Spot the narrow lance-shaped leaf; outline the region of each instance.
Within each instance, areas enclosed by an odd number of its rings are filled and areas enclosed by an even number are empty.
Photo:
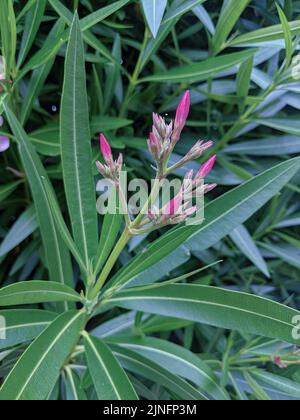
[[[295,319],[300,316],[300,312],[270,300],[244,293],[230,291],[214,287],[186,284],[179,285],[155,286],[124,291],[109,299],[110,303],[129,309],[162,315],[179,317],[201,323],[228,329],[237,330],[280,340],[299,345],[300,341],[294,338],[293,331],[295,327]]]
[[[81,312],[70,311],[57,318],[30,346],[21,357],[10,373],[0,390],[0,400],[45,400],[54,387],[56,382],[59,377],[60,371],[77,342],[85,320],[85,314]]]
[[[248,231],[243,225],[242,225],[237,228],[231,232],[230,237],[236,245],[244,254],[244,255],[258,267],[266,277],[270,278],[270,274],[267,265],[255,243]]]
[[[234,27],[240,16],[251,0],[239,0],[238,2],[235,0],[228,0],[222,11],[217,25],[215,34],[213,38],[213,50],[215,54],[224,48],[227,38]]]
[[[57,317],[57,313],[50,312],[45,310],[39,310],[31,309],[29,310],[19,309],[17,310],[2,310],[0,314],[5,320],[5,327],[4,325],[0,327],[0,337],[4,337],[0,341],[0,349],[10,348],[17,345],[33,340]]]
[[[18,143],[19,148],[24,167],[31,189],[33,197],[46,256],[47,265],[49,270],[51,280],[65,284],[72,284],[73,279],[69,252],[62,242],[55,227],[55,223],[48,205],[47,197],[43,186],[42,177],[47,179],[47,175],[38,155],[30,143],[27,135],[21,126],[14,114],[6,103],[4,105],[6,114],[10,125]]]
[[[203,392],[215,399],[220,400],[228,400],[229,398],[225,391],[217,384],[218,380],[206,364],[198,357],[188,350],[176,344],[163,340],[150,337],[144,337],[118,336],[105,339],[109,343],[114,343],[133,350],[155,362],[161,366],[186,379],[192,382]]]
[[[0,289],[0,307],[30,304],[48,302],[68,301],[71,302],[79,302],[81,299],[80,295],[69,287],[65,285],[57,283],[57,282],[41,281],[34,280],[34,281],[19,282]]]
[[[141,1],[146,19],[149,26],[152,34],[155,39],[159,29],[167,4],[167,0],[141,0]]]
[[[34,41],[39,28],[44,16],[45,9],[47,1],[45,0],[39,0],[28,12],[26,16],[25,21],[19,55],[17,64],[19,68],[25,59]]]
[[[179,83],[184,81],[193,82],[197,82],[207,80],[208,77],[212,77],[230,68],[242,63],[254,55],[255,51],[254,49],[250,50],[246,50],[241,52],[229,54],[217,57],[210,58],[198,63],[182,66],[165,71],[156,73],[153,75],[142,79],[142,82],[149,82],[162,83],[166,82],[171,83]]]
[[[283,11],[277,3],[276,6],[279,14],[280,20],[283,28],[285,41],[286,51],[286,66],[285,64],[286,69],[288,69],[291,63],[293,52],[293,45],[292,34],[289,25],[289,23]]]
[[[158,364],[141,355],[136,352],[111,343],[110,347],[114,354],[125,369],[137,375],[142,376],[156,384],[164,386],[178,397],[178,399],[189,400],[206,400],[207,398],[198,390],[183,379],[176,375],[171,371],[162,367]]]
[[[86,333],[84,334],[85,342],[85,348],[88,365],[95,387],[99,400],[137,400],[138,398],[133,387],[130,382],[125,372],[121,367],[108,347],[99,339],[91,337]]]
[[[231,232],[237,227],[244,222],[265,204],[279,191],[287,184],[300,169],[300,159],[296,158],[289,161],[282,163],[229,192],[209,204],[205,210],[205,221],[202,225],[194,226],[183,226],[175,228],[151,244],[147,250],[137,256],[114,277],[109,285],[117,285],[123,287],[130,283],[136,276],[161,260],[170,254],[181,244],[186,243],[187,247],[193,250],[201,251],[209,248]]]
[[[78,15],[76,14],[72,25],[65,63],[65,74],[62,101],[60,126],[61,134],[61,147],[63,174],[68,206],[73,229],[74,239],[78,246],[86,265],[95,257],[97,246],[97,236],[98,232],[96,206],[95,189],[92,168],[91,139],[90,135],[88,101],[87,96],[83,42],[80,29]]]
[[[38,227],[38,223],[36,213],[34,206],[30,206],[24,211],[11,228],[5,237],[0,247],[0,257],[5,255],[17,246],[24,240],[34,232]]]
[[[230,46],[257,44],[275,40],[282,39],[284,38],[284,32],[283,28],[281,24],[276,25],[260,29],[244,34],[240,35],[230,42]],[[298,21],[289,22],[289,27],[293,36],[299,34],[300,26],[300,20],[296,20]]]

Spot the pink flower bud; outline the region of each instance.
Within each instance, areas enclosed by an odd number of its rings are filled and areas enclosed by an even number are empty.
[[[176,112],[176,116],[174,124],[173,142],[177,142],[179,140],[180,136],[185,124],[189,114],[190,108],[190,92],[186,91],[181,100],[179,104]]]
[[[178,106],[176,114],[175,122],[175,126],[179,126],[183,128],[185,124],[189,114],[190,106],[190,92],[186,91],[181,100]]]
[[[111,164],[112,160],[113,160],[112,151],[110,146],[107,140],[103,134],[101,134],[100,137],[100,146],[101,152],[107,164]]]
[[[216,184],[208,184],[204,185],[204,194],[206,194],[211,191],[215,189],[215,187],[216,189],[218,185]]]
[[[3,152],[9,149],[10,145],[10,141],[8,137],[2,136],[0,136],[0,152]]]
[[[198,173],[196,177],[202,179],[204,178],[210,173],[214,166],[217,159],[217,157],[215,154],[214,156],[210,158],[207,162],[203,164]]]
[[[156,161],[157,159],[158,161],[159,157],[161,148],[161,143],[158,137],[157,138],[157,133],[151,132],[149,138],[148,143],[148,147],[150,152]]]
[[[183,199],[182,194],[179,194],[171,200],[165,207],[163,210],[163,214],[166,216],[172,217],[177,215],[180,208],[181,208]]]

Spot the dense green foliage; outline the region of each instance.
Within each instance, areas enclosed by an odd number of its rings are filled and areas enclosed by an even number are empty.
[[[0,400],[184,399],[243,400],[300,399],[300,288],[299,284],[300,254],[300,171],[300,54],[300,1],[285,0],[104,0],[0,0],[0,114],[3,118],[0,133]],[[122,151],[129,179],[142,178],[150,181],[155,175],[147,145],[152,111],[158,112],[168,119],[173,118],[180,97],[187,88],[191,93],[191,113],[182,137],[171,157],[172,162],[185,155],[199,138],[215,140],[212,154],[217,153],[218,163],[208,177],[209,182],[219,184],[206,200],[205,219],[203,225],[166,227],[146,235],[128,237],[121,215],[98,216],[96,209],[96,181],[101,178],[94,163],[100,158],[98,136],[103,131],[116,153]],[[204,161],[200,157],[175,174],[182,177],[189,168],[197,170]]]

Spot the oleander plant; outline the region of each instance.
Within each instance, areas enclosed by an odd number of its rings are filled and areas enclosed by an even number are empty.
[[[300,0],[0,0],[0,400],[170,400],[300,400],[300,124]],[[165,200],[161,191],[162,185],[179,181],[179,187]],[[144,188],[128,192],[122,176],[129,182],[143,181]],[[115,202],[103,211],[103,195]],[[131,201],[140,191],[139,200]]]

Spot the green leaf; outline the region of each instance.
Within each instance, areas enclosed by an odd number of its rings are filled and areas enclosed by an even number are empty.
[[[254,48],[251,50],[246,50],[241,52],[228,54],[222,56],[210,58],[199,63],[186,65],[157,73],[152,76],[147,77],[141,80],[142,82],[165,83],[163,82],[172,83],[180,83],[186,81],[190,83],[207,80],[208,77],[212,77],[226,70],[244,62],[244,61],[249,59],[255,52]]]
[[[23,31],[21,44],[20,47],[20,52],[18,58],[17,66],[20,67],[27,56],[32,46],[35,39],[41,23],[43,19],[46,5],[46,0],[39,0],[28,12],[26,16],[25,23]]]
[[[5,255],[17,246],[24,240],[29,236],[38,228],[38,224],[35,209],[33,206],[31,206],[21,214],[21,215],[11,228],[5,237],[0,247],[0,257]]]
[[[284,37],[284,31],[282,25],[276,25],[260,29],[241,35],[237,37],[231,42],[230,41],[230,46],[240,46],[266,42],[285,38]],[[300,30],[300,20],[289,22],[289,27],[293,36],[298,35]]]
[[[32,309],[28,310],[4,310],[0,311],[0,316],[4,317],[5,321],[5,328],[1,327],[0,330],[0,338],[5,334],[5,339],[0,339],[0,349],[3,349],[11,347],[33,340],[57,317],[57,313],[50,312],[43,310],[37,310]]]
[[[124,368],[137,375],[142,376],[150,380],[155,384],[159,384],[165,387],[173,393],[178,394],[178,399],[189,400],[206,400],[207,398],[199,391],[187,382],[161,366],[136,352],[111,343],[110,347],[114,354],[118,359]]]
[[[113,3],[105,7],[101,8],[82,19],[80,21],[80,27],[82,31],[85,31],[98,23],[102,21],[111,15],[115,13],[120,9],[126,5],[131,0],[121,0]]]
[[[294,398],[300,399],[300,384],[293,381],[287,378],[263,371],[262,369],[258,369],[251,372],[254,377],[261,382],[265,384],[269,385],[278,390]]]
[[[289,134],[300,136],[300,123],[299,119],[288,118],[282,119],[284,118],[267,118],[263,119],[259,118],[261,119],[256,119],[253,121],[261,125]]]
[[[227,193],[209,204],[206,208],[205,212],[206,218],[204,223],[199,226],[183,226],[175,228],[151,244],[143,253],[138,255],[112,279],[110,285],[117,287],[124,287],[134,280],[135,277],[170,254],[180,245],[185,243],[188,248],[198,251],[202,251],[215,244],[243,223],[265,204],[279,191],[287,184],[300,169],[300,159],[296,158],[280,164]]]
[[[27,73],[45,64],[54,58],[61,47],[66,41],[68,36],[68,31],[63,32],[65,33],[59,35],[50,42],[45,44],[39,51],[30,58],[26,64],[22,67],[18,73],[15,83],[16,83],[23,79]]]
[[[71,369],[71,368],[67,367],[65,368],[66,374],[65,380],[66,394],[66,399],[69,401],[86,401],[87,397],[83,389],[82,388],[80,379],[76,373]]]
[[[103,225],[101,231],[101,236],[95,261],[95,272],[98,273],[101,269],[103,265],[106,261],[112,251],[118,237],[123,220],[123,215],[117,211],[116,214],[107,213],[104,217]]]
[[[292,60],[293,50],[293,43],[292,34],[289,25],[289,23],[283,11],[277,3],[276,4],[280,19],[283,29],[285,41],[286,49],[286,63],[285,68],[288,69],[290,65]]]
[[[152,34],[155,39],[156,37],[158,32],[167,6],[167,0],[141,0],[142,5],[146,19]]]
[[[17,41],[17,30],[13,2],[12,0],[1,0],[0,17],[1,44],[1,50],[5,60],[5,74],[7,79],[9,78],[14,70],[15,64],[15,57]]]
[[[96,205],[96,194],[92,170],[91,136],[90,135],[88,101],[87,94],[83,43],[79,23],[78,15],[75,15],[72,27],[66,56],[64,85],[63,89],[60,126],[61,134],[61,148],[63,173],[66,196],[73,230],[73,235],[86,266],[96,256],[98,239],[97,241],[98,231]]]
[[[83,273],[87,274],[88,268],[83,261],[77,246],[74,241],[68,229],[64,220],[61,212],[54,191],[47,179],[43,179],[43,181],[48,201],[49,206],[56,224],[57,229],[60,234],[62,239],[67,247],[74,257],[79,265]]]
[[[213,50],[214,54],[216,54],[226,47],[226,43],[227,39],[235,25],[238,20],[245,9],[249,5],[250,0],[241,0],[237,2],[234,0],[228,0],[225,4],[220,16],[212,42],[213,44]]]
[[[45,400],[54,387],[59,377],[60,371],[68,357],[77,343],[85,318],[85,314],[81,312],[70,311],[62,315],[53,322],[30,346],[21,357],[6,379],[0,390],[0,400]]]
[[[81,296],[69,287],[55,282],[33,280],[35,281],[29,281],[17,283],[8,286],[0,289],[0,306],[8,306],[32,304],[38,303],[66,301],[73,302],[81,302]]]
[[[265,243],[261,243],[260,246],[265,249],[269,251],[275,257],[276,257],[290,265],[297,268],[298,270],[300,267],[300,252],[299,247],[292,246],[284,244],[274,245]]]
[[[92,376],[95,387],[99,400],[137,400],[138,398],[133,387],[124,371],[121,367],[108,347],[99,339],[91,337],[87,334],[84,335],[85,341],[85,349],[89,370]]]
[[[0,203],[3,201],[12,194],[15,190],[21,183],[21,181],[17,181],[4,185],[0,186]]]
[[[102,42],[91,32],[88,30],[83,33],[83,37],[86,43],[93,47],[97,51],[109,60],[121,68],[121,64],[117,62],[110,52]],[[65,7],[59,0],[49,0],[49,2],[53,8],[58,14],[58,15],[62,17],[66,23],[70,26],[72,25],[73,15],[70,10]]]
[[[174,0],[167,13],[163,21],[164,24],[169,22],[170,21],[179,17],[193,9],[195,7],[205,2],[207,0]]]
[[[251,81],[251,77],[253,69],[254,61],[254,57],[251,57],[251,58],[245,61],[240,67],[237,77],[237,93],[238,97],[246,99],[248,95]],[[241,114],[244,110],[245,106],[245,100],[244,103],[240,106],[240,110]]]
[[[270,274],[267,265],[262,256],[254,241],[246,228],[242,225],[231,232],[230,236],[232,240],[245,256],[256,265],[259,269],[266,277],[270,278]]]
[[[208,366],[198,357],[191,352],[176,344],[156,338],[144,337],[118,337],[106,339],[107,343],[113,343],[135,351],[173,373],[190,381],[196,385],[200,391],[212,397],[217,400],[229,400],[228,396],[218,384],[218,380]]]
[[[231,291],[214,287],[186,284],[178,285],[156,286],[140,289],[132,289],[124,291],[109,299],[109,303],[129,309],[162,315],[178,317],[189,320],[222,328],[241,331],[276,339],[299,345],[300,341],[294,339],[292,334],[294,327],[293,318],[300,315],[300,312],[285,306],[260,297],[244,293]]]
[[[20,121],[24,126],[31,112],[34,102],[37,98],[51,70],[55,60],[55,56],[53,54],[52,58],[39,68],[34,70],[28,83],[25,97],[23,98]],[[63,33],[65,25],[62,19],[58,19],[58,20],[54,26],[51,30],[44,44],[44,47],[51,44],[56,40],[59,35]],[[40,152],[39,148],[36,149]]]
[[[18,143],[20,154],[27,177],[31,188],[45,252],[47,265],[49,270],[51,281],[59,282],[63,284],[72,284],[72,272],[69,252],[62,242],[55,227],[55,223],[48,205],[48,201],[42,181],[42,177],[47,178],[46,172],[35,150],[31,144],[26,134],[14,114],[6,103],[4,105],[8,121],[15,136]]]

